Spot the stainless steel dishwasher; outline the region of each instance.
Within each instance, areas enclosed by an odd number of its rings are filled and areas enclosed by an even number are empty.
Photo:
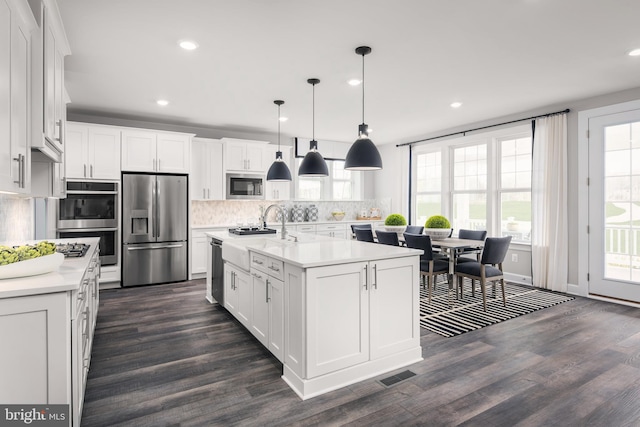
[[[215,238],[212,238],[210,243],[212,251],[211,264],[211,293],[213,298],[222,306],[224,306],[224,271],[222,256],[222,241]]]

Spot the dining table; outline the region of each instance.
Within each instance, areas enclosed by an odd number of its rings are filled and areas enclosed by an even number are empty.
[[[432,246],[435,248],[439,248],[448,255],[449,261],[449,271],[450,279],[453,279],[453,275],[455,271],[455,265],[459,255],[463,254],[462,249],[473,249],[482,250],[484,245],[484,241],[478,240],[447,237],[447,238],[439,240],[432,240]]]

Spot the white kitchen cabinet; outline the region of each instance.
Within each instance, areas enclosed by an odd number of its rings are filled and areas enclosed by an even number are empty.
[[[191,274],[201,274],[206,273],[207,269],[207,239],[203,233],[198,233],[198,237],[195,232],[192,235],[192,251]]]
[[[419,265],[417,257],[405,257],[326,266],[306,269],[306,275],[292,267],[285,280],[287,331],[285,364],[302,379],[310,379],[337,372],[367,362],[411,351],[419,346],[419,290]],[[306,321],[306,329],[297,326]],[[306,367],[301,361],[306,353]]]
[[[318,227],[314,224],[308,224],[303,225],[296,225],[295,227],[296,231],[301,232],[313,234],[316,234],[317,228]]]
[[[318,224],[316,234],[321,235],[337,238],[347,239],[347,228],[345,224]]]
[[[144,130],[122,129],[122,151],[121,166],[123,171],[150,172],[177,173],[189,173],[191,156],[191,134],[184,134]]]
[[[225,262],[224,267],[225,306],[248,330],[251,325],[252,297],[252,282],[249,273],[231,264]]]
[[[252,292],[252,314],[250,332],[282,362],[284,357],[284,283],[282,279],[284,275],[284,267],[283,262],[255,253],[250,253],[253,294]]]
[[[0,74],[3,80],[0,86],[0,191],[28,194],[31,190],[30,153],[30,109],[31,31],[35,26],[32,15],[29,20],[29,7],[22,2],[11,0],[0,0]]]
[[[224,171],[251,173],[264,173],[270,164],[266,159],[266,153],[265,148],[268,142],[247,140],[228,138],[221,138],[224,145]]]
[[[190,180],[192,200],[224,200],[223,154],[223,148],[220,140],[199,138],[193,138],[192,145],[192,154]]]
[[[268,200],[290,200],[291,196],[291,191],[292,181],[280,182],[266,181],[265,188],[265,198]],[[268,171],[269,168],[275,159],[277,149],[277,145],[268,144],[265,149],[266,156],[265,156],[267,164],[265,169]],[[293,177],[296,173],[296,171],[291,170],[291,148],[281,146],[282,158],[289,168]]]
[[[121,143],[120,145],[121,132],[119,128],[107,126],[90,125],[79,123],[67,123],[66,130],[66,147],[65,158],[67,178],[86,179],[99,179],[116,180],[120,179]]]

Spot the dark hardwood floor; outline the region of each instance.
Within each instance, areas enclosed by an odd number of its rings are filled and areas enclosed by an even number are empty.
[[[204,280],[183,283],[102,291],[82,420],[82,426],[277,426],[281,425],[428,426],[462,425],[477,426],[640,426],[640,309],[581,298],[457,337],[446,338],[423,330],[421,339],[424,361],[407,367],[417,375],[389,387],[378,381],[390,375],[384,375],[302,402],[280,377],[282,366],[227,311],[204,300]]]

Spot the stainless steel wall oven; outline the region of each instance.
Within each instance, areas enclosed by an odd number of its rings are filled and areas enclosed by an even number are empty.
[[[103,182],[69,181],[67,185],[67,198],[59,200],[58,211],[57,234],[58,238],[71,239],[86,237],[100,237],[100,259],[103,266],[117,264],[119,247],[118,234],[118,182]]]

